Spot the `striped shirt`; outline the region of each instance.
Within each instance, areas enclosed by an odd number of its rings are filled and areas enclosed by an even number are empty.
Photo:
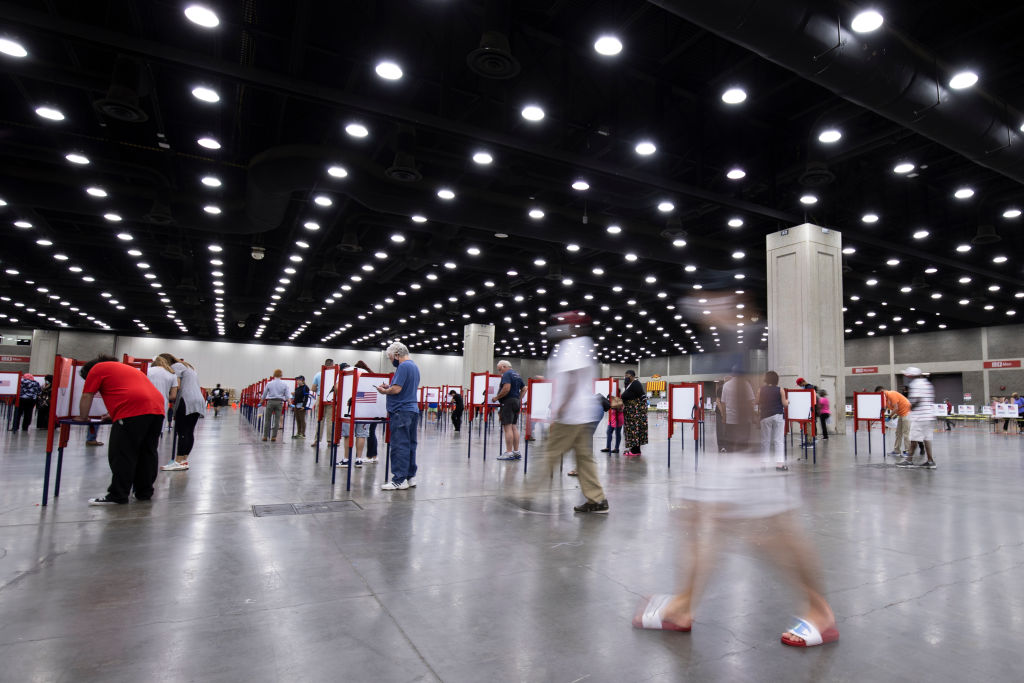
[[[911,419],[932,419],[934,416],[934,387],[928,380],[922,377],[918,377],[913,380],[909,386],[909,400],[912,407],[911,414]]]

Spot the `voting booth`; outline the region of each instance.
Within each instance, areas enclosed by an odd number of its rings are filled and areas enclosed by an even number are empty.
[[[151,359],[147,358],[137,358],[130,356],[125,352],[122,359],[123,363],[139,369],[143,374],[147,374],[148,370],[152,363]]]
[[[671,441],[676,425],[680,425],[682,430],[686,429],[685,425],[692,425],[692,430],[695,453],[695,469],[697,464],[698,451],[701,444],[703,433],[703,398],[702,393],[703,387],[701,383],[673,383],[668,385],[668,467],[671,467]]]
[[[530,439],[534,425],[538,423],[549,423],[553,421],[552,405],[554,385],[553,380],[535,379],[530,378],[527,382],[526,389],[525,419],[524,462],[524,473],[528,465]]]
[[[493,400],[499,389],[501,376],[487,372],[471,373],[471,380],[468,398],[464,395],[464,403],[468,420],[472,421],[479,414],[483,414],[485,423],[488,421],[491,409],[497,408],[499,404]]]
[[[871,453],[871,431],[876,423],[880,426],[882,437],[882,450],[884,459],[886,450],[885,441],[886,428],[884,411],[885,407],[885,394],[881,392],[854,392],[853,416],[855,456],[857,452],[857,434],[860,429],[866,429],[868,433],[868,452]]]
[[[337,377],[338,365],[322,365],[320,370],[318,391],[316,396],[317,412],[317,424],[315,440],[315,462],[319,463],[319,454],[322,430],[327,429],[332,430],[328,437],[328,442],[334,442],[334,420],[325,423],[324,417],[326,409],[333,409],[336,403]],[[333,411],[333,417],[337,411]]]
[[[788,405],[784,410],[784,415],[786,431],[790,433],[794,425],[798,427],[802,434],[806,434],[813,452],[813,459],[816,464],[816,417],[814,409],[816,402],[816,392],[811,389],[785,389]],[[803,447],[808,447],[806,440]]]
[[[336,394],[338,409],[334,411],[331,440],[331,480],[332,486],[336,481],[337,450],[339,445],[343,448],[350,462],[346,475],[346,491],[351,490],[351,478],[354,467],[352,460],[352,451],[355,440],[356,425],[362,423],[380,423],[388,425],[387,396],[376,389],[382,384],[390,384],[392,375],[388,374],[367,372],[354,368],[348,368],[340,372]],[[388,449],[384,470],[386,481],[390,454]],[[348,425],[348,436],[343,438],[343,423]],[[389,431],[385,428],[384,440],[389,443]]]
[[[599,378],[594,380],[594,393],[599,394],[608,398],[621,395],[621,389],[618,381],[613,378]]]
[[[20,384],[22,376],[22,372],[14,372],[6,371],[0,373],[0,403],[3,407],[6,426],[9,430],[14,408],[17,404],[20,392]]]

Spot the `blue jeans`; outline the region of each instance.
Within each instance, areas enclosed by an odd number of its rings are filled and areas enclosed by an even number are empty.
[[[395,484],[399,484],[416,475],[417,469],[416,459],[418,412],[410,411],[390,412],[391,446],[391,460],[392,480]]]
[[[615,451],[619,450],[621,441],[622,430],[622,426],[620,425],[616,427],[607,426],[606,430],[607,436],[607,441],[606,448],[611,450],[612,436],[615,435]]]

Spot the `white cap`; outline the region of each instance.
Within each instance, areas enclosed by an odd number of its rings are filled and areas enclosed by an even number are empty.
[[[905,376],[921,376],[923,375],[922,371],[918,368],[914,366],[911,366],[904,369],[901,374]]]

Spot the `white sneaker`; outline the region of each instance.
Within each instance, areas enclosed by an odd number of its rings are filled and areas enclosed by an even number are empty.
[[[409,488],[415,488],[417,485],[415,478],[416,477],[411,477],[405,482],[408,484]]]
[[[189,466],[187,462],[183,462],[171,461],[171,462],[159,468],[163,471],[177,471],[188,470]]]
[[[390,481],[386,483],[381,486],[381,490],[389,491],[400,490],[407,490],[410,486],[408,480],[398,484]]]
[[[369,465],[373,465],[377,464],[378,460],[378,458],[374,457],[376,458],[367,458],[364,462],[364,464]]]

